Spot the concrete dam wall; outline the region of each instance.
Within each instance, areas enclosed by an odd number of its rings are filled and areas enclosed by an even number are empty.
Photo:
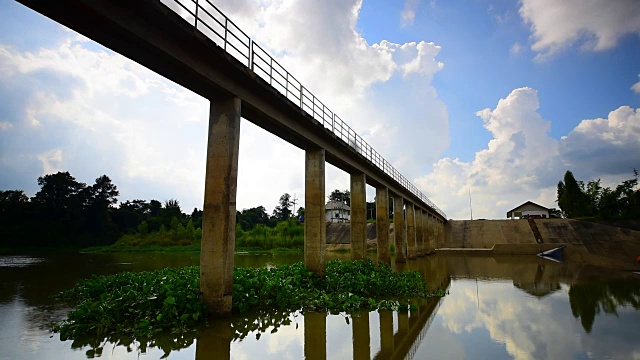
[[[565,219],[533,219],[529,220],[477,220],[447,221],[445,228],[445,244],[438,244],[438,252],[462,252],[496,254],[533,254],[562,245],[566,245],[565,254],[568,260],[598,264],[611,267],[632,268],[638,267],[636,259],[640,254],[640,231],[603,224]]]

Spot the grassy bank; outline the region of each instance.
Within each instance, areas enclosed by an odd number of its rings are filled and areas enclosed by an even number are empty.
[[[92,335],[109,337],[127,335],[144,338],[160,332],[184,333],[191,330],[204,320],[205,311],[199,299],[199,266],[136,273],[126,272],[108,276],[96,276],[80,282],[73,288],[58,295],[58,299],[75,307],[66,320],[54,325],[53,330],[60,333],[61,339],[73,339],[81,336]],[[327,262],[325,277],[321,277],[311,273],[302,263],[259,269],[242,268],[234,270],[233,313],[316,311],[349,312],[358,310],[393,309],[407,307],[410,301],[431,296],[442,296],[442,292],[430,293],[419,272],[392,272],[388,265],[377,265],[369,261],[334,261]]]

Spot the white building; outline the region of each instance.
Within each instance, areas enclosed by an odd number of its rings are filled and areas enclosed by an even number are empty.
[[[350,220],[350,207],[343,202],[333,201],[328,201],[325,206],[325,220],[328,222],[338,223],[349,222]]]
[[[538,218],[550,218],[550,209],[537,204],[530,201],[527,201],[519,206],[507,212],[507,218],[513,219],[518,218],[520,219],[532,217]]]

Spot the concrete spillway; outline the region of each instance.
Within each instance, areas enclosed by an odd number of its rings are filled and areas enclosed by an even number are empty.
[[[445,244],[439,244],[437,251],[442,252],[455,252],[497,254],[535,254],[542,250],[547,250],[562,244],[567,246],[565,253],[568,261],[588,262],[610,267],[635,269],[638,265],[636,259],[640,254],[640,231],[595,223],[565,219],[536,219],[532,221],[520,220],[479,220],[447,221],[445,228]]]

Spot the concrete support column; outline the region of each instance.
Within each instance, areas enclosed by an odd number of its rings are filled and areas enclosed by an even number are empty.
[[[377,245],[377,256],[378,262],[382,263],[391,264],[390,250],[389,245],[389,204],[388,206],[389,192],[387,187],[381,187],[376,189],[376,223]]]
[[[325,270],[325,265],[324,256],[326,241],[325,210],[325,149],[318,149],[316,150],[307,150],[305,160],[305,210],[304,233],[304,250],[305,266],[313,272],[319,275],[323,275]]]
[[[416,244],[415,209],[414,204],[407,202],[406,205],[406,211],[407,233],[408,255],[408,259],[414,259],[416,256],[416,250],[417,252]]]
[[[394,196],[394,223],[395,241],[395,245],[396,263],[406,263],[406,241],[404,211],[404,200],[402,196]]]
[[[369,315],[368,311],[363,313],[352,316],[352,331],[353,353],[353,360],[370,360],[370,336]]]
[[[205,185],[200,263],[200,289],[202,301],[205,305],[210,315],[230,315],[232,308],[233,275],[234,261],[236,214],[236,198],[241,106],[241,100],[233,97],[222,99],[211,100],[208,133],[208,138]]]
[[[424,256],[423,245],[423,216],[424,210],[420,209],[416,209],[416,256],[420,257]]]
[[[367,224],[366,219],[366,176],[363,172],[359,174],[351,174],[350,207],[350,229],[351,251],[351,256],[352,260],[362,259],[366,257],[366,228]]]
[[[427,217],[425,223],[425,233],[429,240],[425,241],[426,247],[426,253],[430,254],[434,252],[435,244],[435,237],[432,233],[433,227],[433,223],[431,222],[432,218],[431,214],[427,213]]]
[[[308,312],[304,314],[304,351],[305,359],[322,360],[326,360],[326,320],[327,314],[324,312]],[[305,215],[306,213],[306,207],[305,209]]]
[[[422,249],[422,256],[423,256],[428,254],[429,242],[431,238],[428,229],[429,231],[429,223],[428,218],[429,220],[429,215],[428,211],[423,211],[422,216],[423,216],[422,229],[423,234]]]

